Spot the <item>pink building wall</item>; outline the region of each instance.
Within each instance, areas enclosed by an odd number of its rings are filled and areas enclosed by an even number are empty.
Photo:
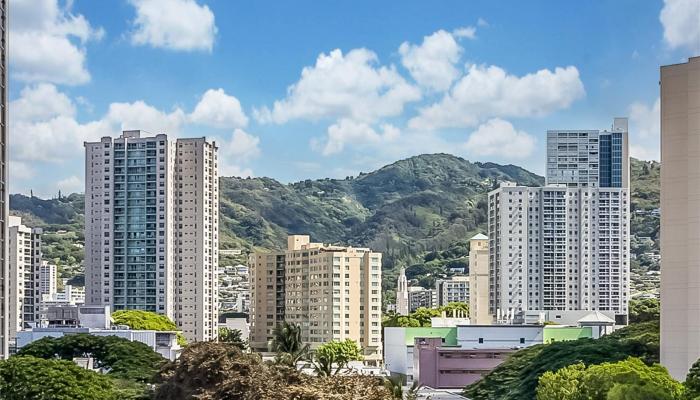
[[[414,346],[414,379],[423,385],[434,388],[461,388],[479,380],[487,373],[503,362],[513,350],[505,349],[466,349],[455,347],[442,347],[441,338],[416,338]]]

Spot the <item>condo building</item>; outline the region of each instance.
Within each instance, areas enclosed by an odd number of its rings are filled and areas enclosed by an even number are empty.
[[[40,301],[47,296],[51,298],[55,297],[57,290],[57,266],[49,263],[46,261],[41,261],[37,278],[38,278],[38,290],[39,294],[38,299]]]
[[[432,289],[426,289],[422,287],[418,286],[409,286],[408,289],[408,296],[409,312],[413,312],[420,308],[436,308],[438,303],[437,302],[437,295],[436,290]]]
[[[143,131],[124,131],[118,138],[104,137],[98,142],[86,142],[86,182],[85,229],[86,303],[90,305],[110,305],[113,310],[136,309],[161,313],[174,320],[189,341],[205,341],[217,338],[218,304],[218,165],[216,144],[202,138],[170,140],[165,134],[148,136]]]
[[[9,291],[9,341],[14,343],[17,333],[24,328],[33,326],[38,317],[41,298],[40,286],[40,269],[42,262],[41,243],[42,229],[28,227],[22,224],[22,219],[11,215],[8,219],[9,269],[8,287]]]
[[[685,63],[660,67],[661,132],[661,225],[661,254],[663,262],[663,270],[661,277],[661,362],[675,379],[684,380],[691,366],[700,356],[700,255],[700,57],[692,57]]]
[[[471,324],[486,325],[493,323],[493,317],[489,312],[489,260],[488,237],[480,233],[470,239],[469,264],[469,316]]]
[[[470,288],[468,276],[456,276],[449,279],[440,279],[436,280],[436,287],[435,291],[437,299],[437,306],[444,306],[450,303],[456,302],[463,303],[469,303],[469,290]]]
[[[525,187],[506,182],[489,194],[489,279],[490,283],[489,312],[497,317],[524,311],[558,311],[593,310],[614,314],[617,324],[627,324],[630,269],[629,244],[629,183],[627,147],[627,119],[616,118],[611,132],[583,131],[548,131],[547,172],[548,185],[541,187]],[[601,141],[611,144],[601,145]]]
[[[250,303],[250,348],[266,352],[269,342],[272,338],[272,329],[284,321],[285,311],[285,273],[286,263],[285,252],[256,252],[249,255]]]
[[[1,32],[0,49],[0,164],[0,359],[9,357],[8,345],[9,315],[9,283],[8,236],[9,194],[7,186],[8,182],[8,139],[9,135],[8,124],[8,61],[8,12],[9,0],[0,0],[0,28]]]
[[[270,253],[269,260],[262,252],[251,256],[251,287],[252,341],[259,347],[262,343],[263,326],[266,340],[271,339],[271,331],[279,321],[280,310],[276,302],[283,299],[285,306],[283,320],[301,326],[303,341],[310,344],[312,349],[330,341],[350,339],[355,340],[363,350],[365,362],[369,364],[379,364],[382,358],[381,329],[381,254],[368,249],[312,243],[307,235],[293,235],[288,237],[288,245],[284,255],[284,295],[280,297],[280,290],[276,283],[279,276],[278,270],[280,253]],[[273,303],[270,291],[274,291],[275,295]],[[265,287],[263,291],[258,292],[263,282]]]

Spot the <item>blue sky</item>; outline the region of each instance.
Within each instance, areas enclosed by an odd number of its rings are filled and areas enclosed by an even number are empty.
[[[13,0],[10,5],[10,77],[11,191],[47,196],[83,190],[83,142],[133,128],[179,136],[208,136],[220,145],[221,175],[268,176],[286,182],[309,178],[340,177],[370,171],[393,161],[421,153],[448,152],[471,160],[513,163],[542,174],[546,129],[600,129],[609,127],[614,116],[630,116],[632,155],[647,159],[658,159],[658,68],[700,54],[700,0],[617,0],[580,3],[555,1],[449,1],[353,2],[192,0]]]

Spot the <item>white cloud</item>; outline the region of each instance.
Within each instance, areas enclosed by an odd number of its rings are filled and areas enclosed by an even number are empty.
[[[248,125],[248,118],[242,109],[240,101],[235,97],[226,94],[223,89],[209,89],[204,94],[190,116],[190,120],[193,122],[218,128],[242,128]]]
[[[10,62],[13,69],[13,77],[19,80],[30,82],[40,81],[71,85],[83,84],[90,80],[90,75],[85,65],[86,57],[85,42],[92,40],[101,40],[105,30],[92,28],[83,15],[72,15],[71,10],[72,1],[61,7],[56,0],[13,0],[10,16]]]
[[[408,70],[411,75],[421,86],[438,91],[447,90],[455,79],[459,76],[460,72],[455,66],[459,59],[463,49],[459,45],[452,34],[443,30],[439,30],[431,35],[424,37],[422,45],[413,45],[407,42],[402,43],[399,48],[399,52],[403,66]]]
[[[198,50],[211,52],[217,31],[214,14],[207,5],[200,5],[194,0],[128,0],[136,8],[136,17],[133,23],[136,29],[132,32],[131,40],[134,45],[149,45],[155,47],[181,51],[189,51]]]
[[[444,96],[442,100],[420,110],[419,115],[409,120],[409,127],[419,130],[432,130],[451,127],[466,127],[473,126],[488,118],[497,117],[522,117],[541,116],[568,107],[576,100],[586,95],[576,67],[571,66],[564,68],[557,67],[553,72],[545,69],[520,77],[509,74],[498,66],[470,66],[468,73],[456,82],[450,92]]]
[[[302,71],[300,80],[288,88],[287,98],[275,102],[271,110],[266,107],[255,111],[256,119],[262,122],[273,122],[279,124],[295,119],[317,120],[323,118],[351,118],[358,121],[371,122],[383,117],[400,115],[406,103],[418,100],[421,95],[419,90],[406,82],[404,78],[393,67],[379,66],[376,54],[366,49],[353,49],[345,55],[337,48],[328,54],[323,53],[319,55],[314,66],[305,67]]]
[[[658,97],[655,102],[650,106],[644,103],[636,102],[630,105],[628,109],[630,124],[630,152],[632,157],[648,160],[660,160],[660,154],[659,144],[660,138],[660,100]]]
[[[329,127],[327,133],[327,137],[324,144],[317,140],[312,142],[312,147],[326,156],[341,152],[347,144],[362,146],[382,144],[396,140],[400,135],[399,129],[389,124],[382,124],[380,127],[382,132],[378,132],[368,124],[348,119],[342,119]]]
[[[186,115],[181,109],[176,108],[170,113],[164,112],[140,100],[130,103],[114,103],[110,104],[108,113],[102,120],[113,127],[117,127],[117,131],[130,130],[136,129],[156,133],[178,134],[182,126],[186,120]]]
[[[534,152],[536,139],[524,131],[517,131],[510,122],[496,118],[488,121],[478,127],[475,131],[471,133],[464,147],[472,154],[480,156],[498,156],[507,159],[521,159],[529,157]]]
[[[238,161],[246,161],[252,158],[259,156],[260,152],[259,145],[260,139],[257,137],[247,133],[240,129],[235,129],[232,134],[230,140],[224,140],[222,146],[221,144],[219,152],[228,157],[234,158]]]
[[[458,38],[476,39],[476,29],[475,27],[467,26],[468,27],[464,27],[458,28],[453,31],[453,35]]]
[[[252,169],[243,167],[236,165],[220,164],[219,175],[225,177],[241,177],[243,178],[252,177],[256,176],[253,173]]]
[[[671,48],[685,47],[692,52],[700,52],[700,1],[696,0],[665,0],[659,17],[664,29],[664,39]]]
[[[58,190],[59,190],[64,194],[68,194],[84,190],[84,184],[83,179],[74,175],[58,181],[56,186]]]
[[[489,25],[489,23],[484,19],[480,17],[477,22],[477,26],[482,27],[488,27]]]
[[[54,85],[45,83],[36,85],[23,87],[19,98],[10,103],[12,118],[17,120],[28,121],[46,120],[60,115],[71,116],[75,115],[75,107],[70,99],[63,93],[59,92]]]

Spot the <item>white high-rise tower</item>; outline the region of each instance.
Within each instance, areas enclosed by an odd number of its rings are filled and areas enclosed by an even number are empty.
[[[98,142],[85,143],[86,153],[85,234],[86,304],[112,305],[113,310],[134,309],[158,312],[173,319],[189,341],[205,341],[217,338],[218,310],[218,165],[216,144],[207,142],[205,138],[169,140],[167,135],[144,136],[141,131],[126,131],[118,138],[104,137]]]

